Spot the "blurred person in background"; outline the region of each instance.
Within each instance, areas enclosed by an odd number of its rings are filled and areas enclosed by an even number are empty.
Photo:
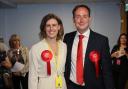
[[[9,60],[8,56],[7,55],[8,48],[4,42],[3,38],[0,38],[0,89],[12,89],[12,85],[8,85],[12,83],[12,82],[8,80],[6,82],[6,79],[11,79],[10,74],[10,72],[9,67],[10,69],[12,65],[10,61]]]
[[[111,54],[112,61],[113,65],[113,74],[115,85],[115,89],[124,89],[125,87],[125,85],[127,80],[128,72],[128,46],[127,35],[124,33],[122,33],[119,37],[117,44],[113,47]]]
[[[12,34],[9,40],[9,44],[10,48],[8,52],[8,55],[10,60],[12,64],[11,73],[12,71],[12,77],[14,88],[15,89],[28,89],[28,69],[29,65],[28,64],[29,60],[28,55],[28,51],[27,47],[26,47],[21,44],[21,40],[19,36],[16,34]]]

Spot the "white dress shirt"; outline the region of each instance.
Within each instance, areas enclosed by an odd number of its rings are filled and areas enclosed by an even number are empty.
[[[75,83],[78,84],[76,78],[76,68],[77,54],[77,50],[79,39],[79,35],[84,35],[84,37],[82,41],[83,41],[83,67],[84,65],[85,57],[87,46],[88,41],[90,33],[90,29],[87,29],[87,31],[85,33],[81,34],[78,32],[77,32],[75,37],[74,40],[72,48],[71,59],[71,67],[70,80]]]

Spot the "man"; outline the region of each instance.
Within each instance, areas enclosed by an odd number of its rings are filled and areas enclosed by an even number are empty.
[[[65,71],[65,76],[68,89],[114,89],[113,84],[112,74],[111,67],[111,63],[109,49],[108,39],[104,36],[92,31],[90,28],[90,23],[91,19],[90,12],[91,14],[90,9],[88,6],[84,5],[78,5],[73,9],[72,14],[73,12],[73,20],[76,27],[77,31],[72,32],[65,35],[64,40],[64,41],[67,45],[67,57]]]

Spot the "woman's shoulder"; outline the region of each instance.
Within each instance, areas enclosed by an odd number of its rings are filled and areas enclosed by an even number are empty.
[[[113,46],[113,49],[119,49],[119,44],[118,46],[117,44]]]
[[[22,46],[21,44],[20,49],[23,53],[23,51],[28,51],[28,47],[23,45]]]
[[[46,43],[44,40],[42,40],[37,43],[33,45],[32,45],[31,49],[38,49],[42,47],[45,47]]]
[[[67,43],[65,43],[61,40],[59,41],[60,43],[63,47],[67,47],[66,44]]]
[[[118,45],[114,45],[111,51],[111,53],[115,52],[115,51],[119,50],[119,46]]]

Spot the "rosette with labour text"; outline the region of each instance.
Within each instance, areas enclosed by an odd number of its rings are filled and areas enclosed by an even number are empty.
[[[94,50],[90,52],[89,57],[91,61],[95,64],[96,74],[97,79],[99,75],[99,65],[98,67],[99,63],[98,65],[99,62],[98,62],[100,59],[100,53],[98,51]]]
[[[51,51],[47,50],[44,50],[41,54],[41,56],[42,60],[46,62],[47,64],[47,74],[50,75],[51,75],[51,67],[50,60],[51,60],[53,56]]]

